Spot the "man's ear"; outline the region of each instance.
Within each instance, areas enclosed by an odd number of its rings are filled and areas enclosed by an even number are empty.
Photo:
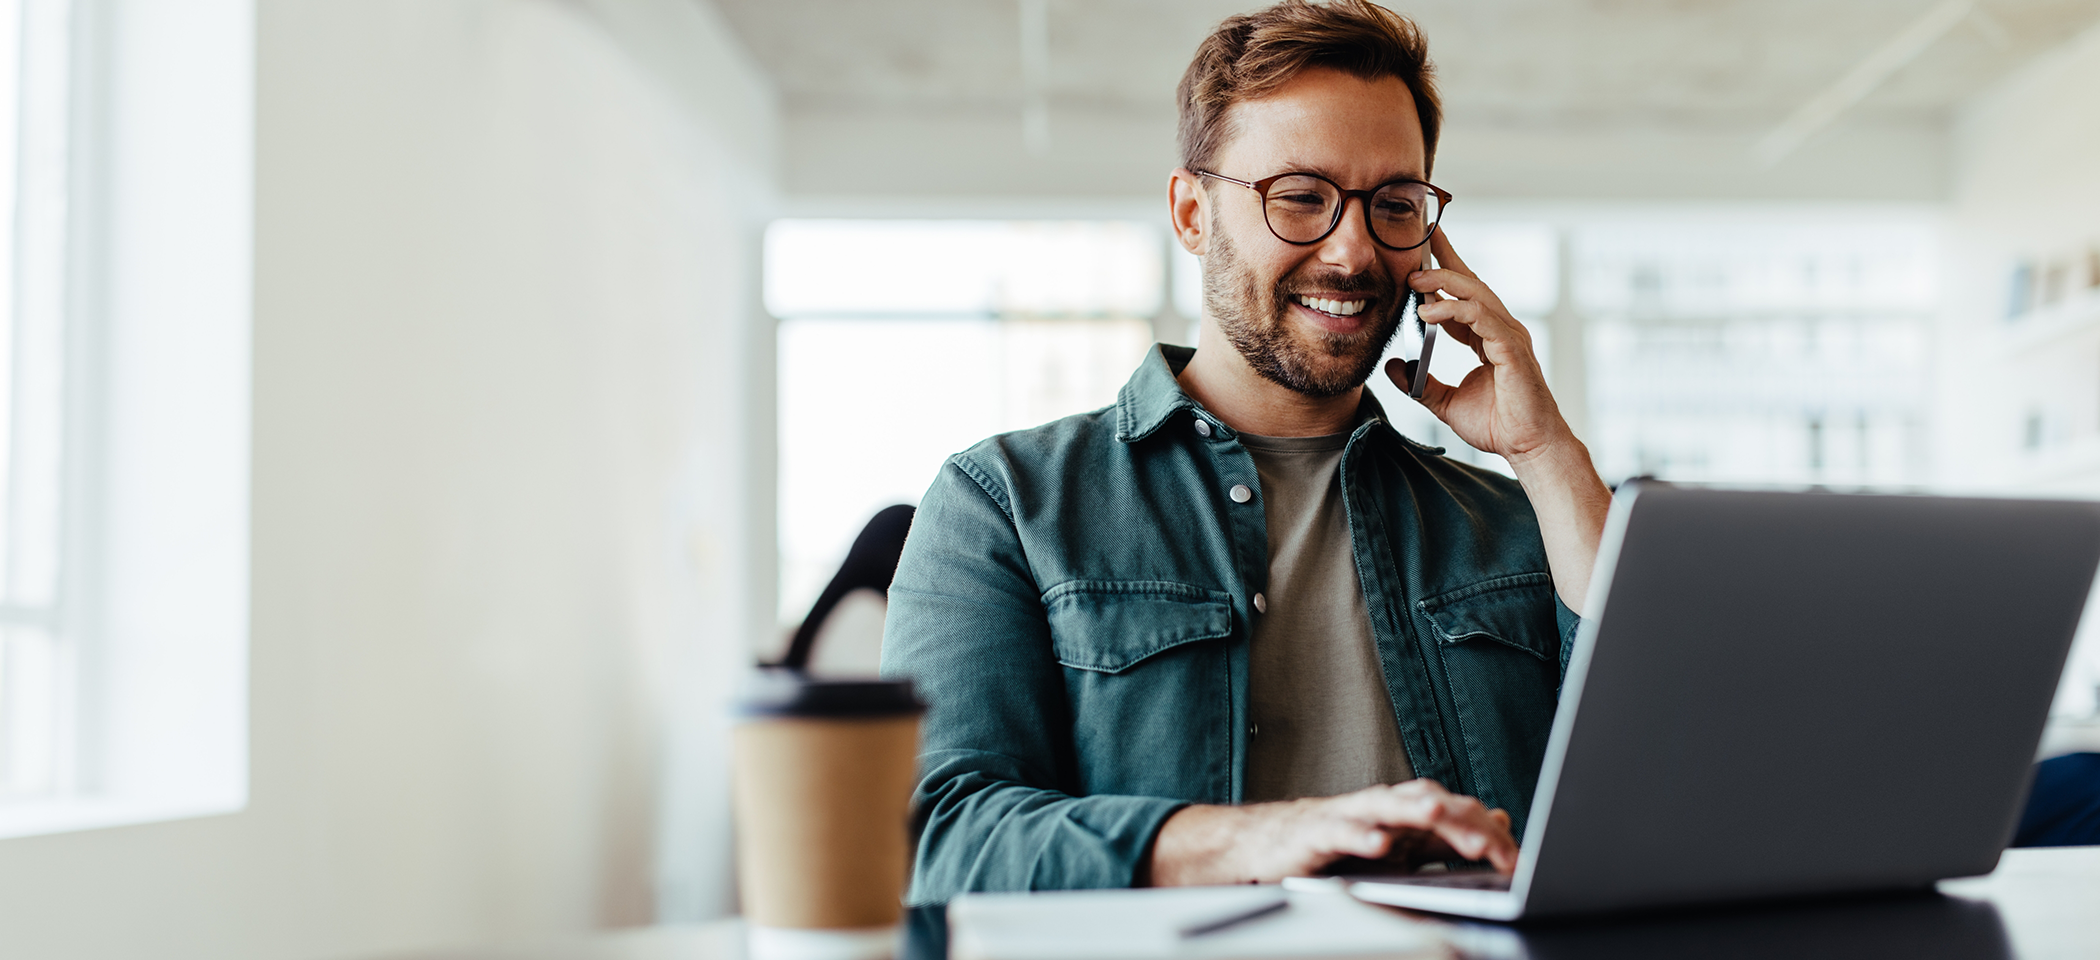
[[[1198,177],[1187,168],[1177,168],[1170,177],[1170,221],[1177,240],[1190,253],[1201,257],[1206,253],[1207,200]]]

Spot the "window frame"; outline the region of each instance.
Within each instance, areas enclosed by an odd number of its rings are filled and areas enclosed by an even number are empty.
[[[112,0],[22,0],[64,13],[63,235],[48,248],[61,262],[56,300],[63,311],[59,533],[54,615],[67,649],[65,780],[43,796],[0,802],[0,838],[226,813],[246,807],[248,786],[249,475],[254,166],[254,13],[252,0],[199,0],[183,5],[128,4]]]

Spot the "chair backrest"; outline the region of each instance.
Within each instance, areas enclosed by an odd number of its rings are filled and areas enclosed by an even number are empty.
[[[886,597],[916,510],[911,505],[894,505],[878,511],[856,538],[839,570],[828,584],[795,634],[781,660],[773,665],[798,670],[808,670],[817,640],[825,622],[849,594],[858,589],[871,589]]]

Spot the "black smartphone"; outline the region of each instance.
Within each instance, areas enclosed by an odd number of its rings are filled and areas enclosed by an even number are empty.
[[[1403,310],[1403,324],[1411,319],[1420,334],[1421,346],[1408,393],[1411,398],[1420,400],[1424,395],[1429,379],[1429,370],[1437,329],[1430,327],[1420,318],[1418,309],[1426,300],[1427,295],[1410,289]],[[1432,269],[1431,256],[1426,250],[1423,257],[1423,269]]]

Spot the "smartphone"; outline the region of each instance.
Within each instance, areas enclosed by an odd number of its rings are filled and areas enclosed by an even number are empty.
[[[1437,329],[1426,325],[1419,315],[1419,307],[1426,302],[1427,295],[1410,289],[1407,301],[1403,309],[1403,323],[1411,317],[1421,338],[1421,348],[1408,393],[1411,398],[1420,400],[1424,395],[1429,379],[1430,366]],[[1423,270],[1433,269],[1431,254],[1425,245],[1423,256]]]

